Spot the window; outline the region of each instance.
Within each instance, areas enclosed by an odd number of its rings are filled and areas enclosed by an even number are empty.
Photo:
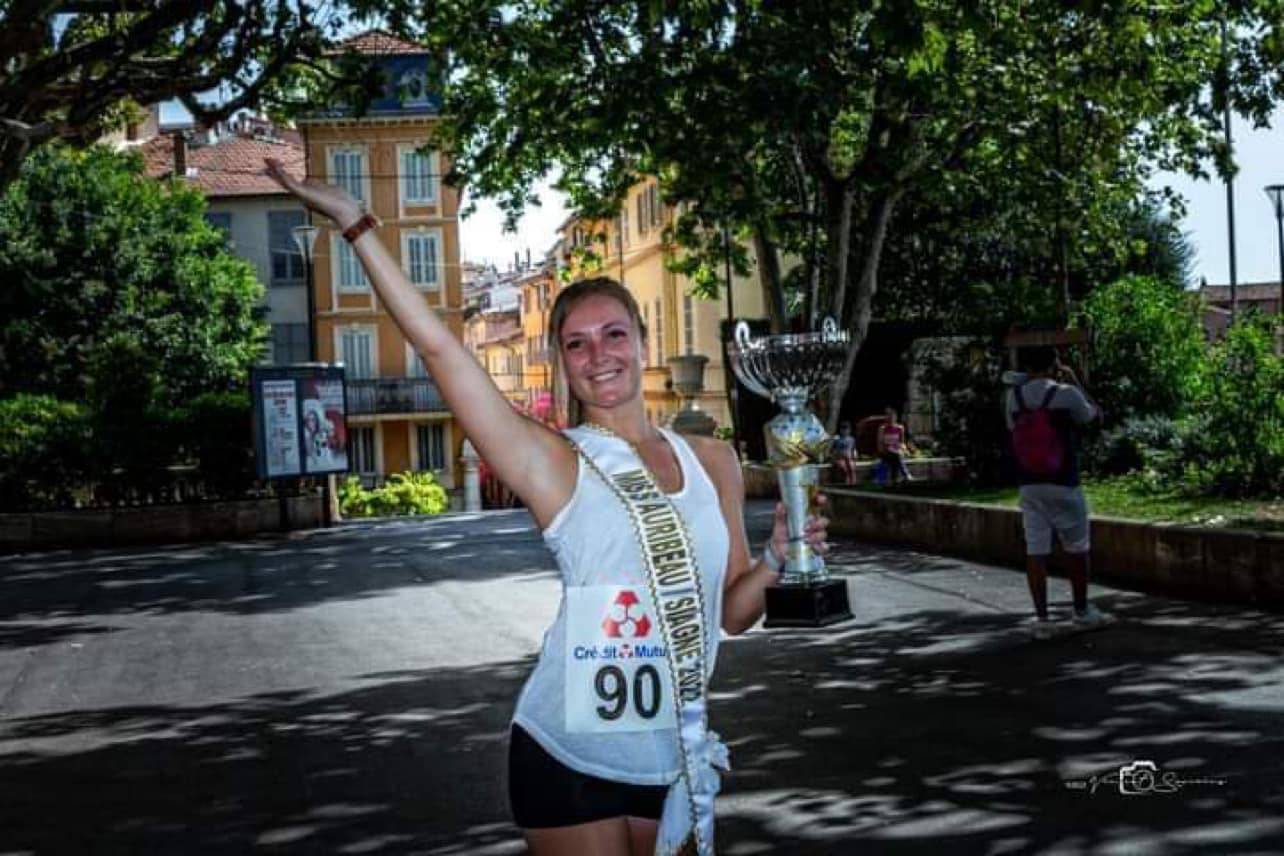
[[[437,189],[436,178],[433,172],[433,156],[410,148],[403,148],[400,153],[401,191],[403,204],[435,204],[437,200]]]
[[[398,81],[398,94],[404,106],[412,107],[417,106],[424,106],[430,104],[427,75],[423,70],[414,69],[404,72]]]
[[[271,287],[302,286],[305,281],[305,273],[304,260],[293,237],[293,229],[305,223],[305,215],[303,211],[268,211],[269,246],[271,257]]]
[[[438,288],[440,283],[440,232],[417,232],[403,234],[403,262],[407,276],[412,283],[421,287]]]
[[[657,298],[654,303],[655,323],[656,357],[656,364],[663,367],[665,352],[661,301]]]
[[[650,308],[649,304],[643,304],[642,309],[644,326],[646,327],[649,341],[654,343],[654,330],[650,318]],[[647,352],[645,356],[647,366],[655,365],[652,359],[652,345],[648,344]]]
[[[271,324],[272,340],[272,362],[281,365],[309,361],[309,347],[308,324],[304,323]]]
[[[354,249],[348,241],[335,234],[332,239],[335,250],[337,284],[340,291],[349,292],[365,292],[370,290],[370,284],[358,257]]]
[[[662,206],[659,197],[657,184],[650,184],[647,189],[647,195],[651,226],[658,226],[662,224],[663,216]]]
[[[365,155],[363,151],[354,149],[340,149],[331,152],[331,182],[348,191],[356,200],[366,200],[365,185],[366,172],[365,165]]]
[[[232,217],[232,212],[207,212],[204,217],[208,223],[218,229],[223,233],[225,243],[230,243],[231,239]]]
[[[430,376],[422,359],[413,349],[407,346],[407,376],[411,378],[426,379]]]
[[[683,295],[683,322],[684,354],[691,355],[694,351],[694,345],[693,341],[694,335],[693,302],[690,294]]]
[[[440,423],[431,423],[416,425],[416,435],[418,458],[418,467],[420,471],[427,470],[441,471],[447,469],[445,434],[444,425]]]
[[[639,234],[646,234],[649,223],[649,217],[647,216],[646,205],[648,197],[645,190],[636,197],[636,218]]]
[[[377,468],[375,457],[375,430],[373,426],[357,427],[349,426],[350,445],[349,456],[352,472],[368,474],[376,472]]]
[[[346,371],[346,377],[352,380],[367,379],[375,377],[374,364],[374,334],[372,330],[360,328],[346,328],[340,330],[340,351]]]
[[[621,236],[621,246],[628,246],[630,242],[629,229],[629,220],[627,206],[621,209],[619,228]]]

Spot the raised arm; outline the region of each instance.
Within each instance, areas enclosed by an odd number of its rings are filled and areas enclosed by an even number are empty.
[[[568,444],[556,432],[516,411],[475,359],[423,299],[372,230],[367,230],[352,244],[379,297],[432,376],[449,408],[490,468],[526,504],[541,527],[547,526],[561,507],[569,500],[574,487],[576,460]],[[341,230],[357,222],[364,214],[360,204],[342,189],[312,180],[301,183],[285,172],[278,160],[267,161],[271,176],[311,209],[331,219]]]

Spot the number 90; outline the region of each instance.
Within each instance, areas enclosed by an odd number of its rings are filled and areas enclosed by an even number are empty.
[[[595,691],[600,699],[610,704],[596,706],[599,717],[607,721],[617,720],[624,715],[629,703],[629,686],[624,672],[619,666],[609,665],[598,670],[594,678]],[[661,684],[658,671],[651,665],[642,665],[634,674],[632,684],[633,707],[642,719],[653,719],[658,712],[661,701]]]

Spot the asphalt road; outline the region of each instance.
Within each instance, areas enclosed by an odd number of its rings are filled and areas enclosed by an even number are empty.
[[[367,524],[252,542],[0,557],[0,854],[270,854],[517,853],[523,846],[508,818],[504,785],[507,720],[559,597],[551,560],[523,511]],[[1284,616],[1095,588],[1098,603],[1123,619],[1111,628],[1035,642],[1020,627],[1028,601],[1022,576],[1012,571],[903,551],[840,543],[834,570],[848,579],[857,620],[819,632],[754,631],[724,643],[714,684],[713,724],[731,746],[733,767],[718,803],[720,853],[1284,853]],[[1152,761],[1163,793],[1123,793],[1111,776],[1138,761]],[[753,506],[754,543],[765,535],[766,505]],[[1068,608],[1066,583],[1053,581],[1054,611]],[[1132,776],[1124,788],[1144,790],[1149,780]]]

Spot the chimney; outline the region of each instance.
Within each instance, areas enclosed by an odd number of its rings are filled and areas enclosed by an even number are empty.
[[[182,178],[186,176],[187,172],[187,152],[186,139],[182,131],[171,134],[173,146],[174,174],[177,177]]]
[[[529,270],[531,267],[531,252],[529,246],[526,250],[525,268]]]

